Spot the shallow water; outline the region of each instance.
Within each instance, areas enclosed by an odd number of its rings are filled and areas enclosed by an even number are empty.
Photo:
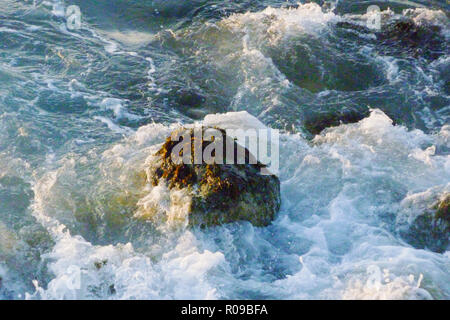
[[[0,299],[416,299],[450,299],[450,254],[414,248],[399,237],[398,225],[415,212],[408,204],[419,202],[418,208],[439,193],[450,191],[449,19],[445,2],[398,1],[378,3],[383,11],[383,24],[389,26],[399,19],[410,18],[420,31],[419,46],[393,35],[382,41],[383,36],[365,28],[367,2],[347,1],[301,4],[276,0],[252,1],[142,1],[122,0],[113,2],[75,1],[35,1],[3,0],[0,18]],[[265,126],[280,129],[280,171],[282,207],[271,226],[259,229],[246,222],[205,229],[185,229],[183,222],[183,208],[167,207],[168,191],[146,185],[146,170],[152,154],[177,125],[196,122],[248,128]],[[330,128],[318,135],[310,134],[308,125],[323,114],[339,112],[357,114],[361,121]],[[81,7],[82,29],[68,31],[63,9],[72,4]],[[172,217],[154,223],[139,218],[154,205]]]

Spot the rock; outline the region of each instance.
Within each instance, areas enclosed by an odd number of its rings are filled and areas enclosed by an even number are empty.
[[[414,216],[412,220],[408,224],[404,225],[400,228],[400,234],[404,240],[416,248],[425,249],[425,248],[439,253],[445,252],[448,248],[450,243],[450,193],[446,193],[439,198],[433,205],[425,209],[419,214]]]
[[[441,33],[441,27],[436,25],[426,24],[418,24],[410,19],[402,19],[386,26],[382,31],[377,33],[377,38],[381,43],[387,53],[393,53],[392,50],[397,47],[401,48],[400,54],[408,53],[415,57],[424,57],[433,60],[437,59],[446,52],[446,44],[443,36]]]
[[[201,94],[192,89],[180,89],[176,91],[176,102],[181,105],[184,106],[192,108],[200,107],[206,100],[206,98]]]
[[[446,224],[447,232],[449,232],[450,224],[450,194],[447,194],[444,199],[444,200],[439,203],[436,208],[435,217],[436,219],[441,220]]]
[[[202,119],[206,115],[214,110],[208,105],[206,105],[207,97],[200,89],[186,88],[179,88],[177,87],[172,89],[168,92],[167,96],[169,103],[179,110],[182,113],[193,119]]]
[[[447,54],[448,50],[444,35],[443,35],[441,26],[424,21],[418,22],[414,21],[413,17],[405,17],[393,21],[389,19],[388,23],[382,23],[381,30],[374,30],[362,25],[346,21],[337,23],[337,27],[339,31],[350,31],[345,35],[348,37],[353,35],[349,32],[356,31],[359,34],[375,34],[376,38],[369,40],[382,55],[387,55],[407,57],[409,56],[418,57],[422,57],[428,60],[435,60]]]
[[[358,122],[369,115],[370,113],[368,108],[362,110],[350,109],[344,109],[338,110],[332,109],[321,112],[314,111],[306,112],[304,115],[303,126],[310,134],[315,135],[320,134],[324,129],[337,126],[344,124],[354,123]]]
[[[266,167],[255,160],[248,150],[239,145],[231,137],[227,136],[225,130],[217,128],[202,127],[201,146],[202,154],[211,142],[203,139],[205,132],[211,129],[219,130],[224,138],[221,141],[221,146],[226,146],[227,140],[234,148],[234,159],[226,158],[226,152],[224,147],[224,164],[219,164],[214,161],[208,164],[203,161],[198,164],[193,164],[193,157],[190,157],[190,164],[177,164],[172,161],[171,154],[178,141],[173,141],[170,136],[155,155],[155,161],[151,163],[149,176],[152,184],[157,187],[163,181],[170,190],[187,190],[189,201],[188,216],[189,226],[198,226],[203,227],[239,221],[248,221],[257,226],[268,226],[274,218],[280,207],[280,181],[275,175],[262,175],[260,170]],[[187,132],[191,138],[191,154],[195,155],[195,145],[200,146],[198,137],[194,137],[194,130],[182,128],[180,132]],[[245,153],[245,164],[226,164],[232,159],[236,163],[238,151]],[[180,150],[181,157],[184,150]]]

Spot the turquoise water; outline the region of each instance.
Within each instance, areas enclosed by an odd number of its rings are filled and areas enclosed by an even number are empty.
[[[366,28],[368,1],[317,2],[306,4],[273,0],[257,1],[59,1],[2,0],[0,23],[0,299],[250,299],[311,299],[382,298],[445,299],[450,298],[450,254],[413,248],[398,235],[399,226],[414,210],[450,188],[449,19],[445,2],[381,2],[383,30],[379,32]],[[280,171],[282,207],[271,227],[257,228],[245,222],[203,230],[185,229],[182,224],[148,221],[140,218],[152,205],[176,220],[183,219],[182,207],[167,207],[167,191],[146,186],[146,161],[177,125],[197,122],[280,128]],[[316,136],[308,129],[326,115],[353,115],[360,122],[339,125]],[[64,13],[69,5],[79,5],[82,15],[81,30],[68,30]],[[416,31],[404,38],[405,32],[387,31],[400,19],[409,19]]]

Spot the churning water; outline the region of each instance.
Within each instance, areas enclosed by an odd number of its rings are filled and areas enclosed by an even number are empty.
[[[412,247],[398,235],[398,222],[413,213],[409,203],[425,203],[439,193],[450,191],[450,57],[448,47],[450,32],[446,2],[380,1],[383,31],[366,28],[368,1],[347,1],[302,3],[273,0],[210,0],[98,1],[80,0],[52,1],[0,0],[0,299],[9,299],[323,299],[450,299],[450,251],[439,253]],[[168,207],[167,191],[146,185],[147,159],[179,123],[198,123],[280,129],[280,171],[282,206],[273,224],[260,229],[245,221],[207,229],[188,229],[168,222],[183,219],[182,207]],[[320,134],[309,129],[328,114],[352,115],[357,120],[330,128]],[[173,218],[157,223],[143,220],[140,213],[157,204]],[[78,4],[82,14],[81,30],[67,28],[65,7]],[[410,28],[395,31],[395,22],[406,18]]]

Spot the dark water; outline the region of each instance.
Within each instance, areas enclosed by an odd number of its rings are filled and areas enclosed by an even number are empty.
[[[44,298],[123,299],[136,298],[275,298],[450,298],[449,254],[416,249],[404,242],[396,230],[400,222],[416,213],[415,207],[450,189],[450,104],[449,11],[445,1],[318,1],[306,4],[282,1],[131,1],[34,1],[0,0],[0,299]],[[241,112],[215,116],[213,120],[252,126],[256,118],[268,127],[281,129],[280,154],[283,205],[276,221],[268,228],[256,228],[244,222],[208,230],[186,230],[178,226],[148,223],[138,217],[150,206],[160,206],[170,217],[182,217],[182,208],[165,208],[166,191],[145,186],[145,160],[178,123],[192,123],[214,113]],[[68,30],[64,11],[70,5],[79,5],[82,15],[81,30]],[[365,12],[370,4],[378,4],[382,10],[381,30],[367,28]],[[313,138],[328,125],[336,128]]]

